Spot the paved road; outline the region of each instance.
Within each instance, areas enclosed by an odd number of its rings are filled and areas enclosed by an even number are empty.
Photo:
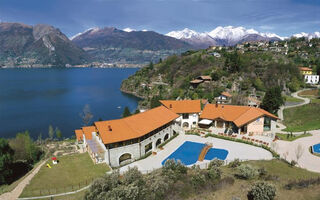
[[[40,169],[47,161],[47,159],[40,164],[26,177],[17,185],[15,189],[10,192],[5,193],[0,196],[0,200],[15,200],[20,196],[26,185],[28,185],[32,178],[37,174]]]
[[[320,143],[320,130],[316,130],[312,131],[307,131],[313,134],[313,136],[304,137],[291,142],[287,141],[284,141],[280,140],[276,141],[276,150],[280,155],[282,157],[289,161],[294,160],[298,162],[298,166],[302,168],[304,168],[311,171],[320,173],[320,157],[314,155],[309,152],[309,147],[315,144]],[[299,145],[302,147],[302,155],[298,161],[296,155],[297,149]]]
[[[281,106],[278,112],[278,115],[281,120],[285,119],[283,117],[283,111],[284,109],[296,107],[304,105],[310,103],[310,99],[309,98],[305,98],[298,96],[298,92],[299,93],[306,90],[311,90],[309,89],[303,89],[291,94],[291,96],[292,96],[299,99],[300,99],[304,101],[298,104],[293,105]]]

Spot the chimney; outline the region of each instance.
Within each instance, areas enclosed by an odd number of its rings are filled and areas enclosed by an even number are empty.
[[[223,108],[224,108],[223,104],[222,107]]]
[[[112,131],[111,125],[108,125],[108,130],[111,131]]]
[[[218,103],[216,101],[215,107],[217,108],[218,107]]]
[[[169,108],[172,108],[172,104],[171,105],[170,103]]]

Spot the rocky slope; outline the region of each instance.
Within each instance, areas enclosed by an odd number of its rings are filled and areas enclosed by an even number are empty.
[[[31,26],[19,23],[0,23],[0,66],[15,67],[26,67],[49,66],[60,66],[82,64],[89,61],[89,56],[80,48],[75,45],[58,29],[52,26],[40,24],[39,25]]]

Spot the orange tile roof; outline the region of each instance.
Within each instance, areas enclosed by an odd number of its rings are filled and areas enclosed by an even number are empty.
[[[85,126],[87,127],[82,127],[83,132],[85,136],[86,140],[91,140],[92,138],[92,132],[97,132],[97,130],[95,126]]]
[[[197,79],[190,81],[190,83],[199,84],[197,83],[202,83],[204,81],[202,80]]]
[[[200,113],[201,111],[201,105],[200,100],[160,100],[160,103],[166,107],[167,108],[171,110],[175,113],[179,114],[184,113]]]
[[[83,131],[80,129],[79,129],[75,130],[75,132],[77,141],[82,141],[83,139]]]
[[[107,121],[95,122],[96,127],[102,140],[104,144],[109,144],[124,141],[141,137],[162,126],[174,120],[179,117],[179,116],[163,106],[159,106],[159,107],[137,114],[121,119]]]
[[[312,71],[312,69],[307,67],[299,67],[300,71]]]
[[[275,119],[279,119],[276,116],[262,109],[253,107],[245,106],[226,105],[216,104],[207,104],[202,112],[200,116],[200,118],[205,119],[209,119],[214,120],[219,118],[224,120],[225,121],[233,121],[236,126],[240,127],[260,117],[265,115]]]
[[[232,97],[232,95],[228,92],[222,92],[221,95],[223,95],[227,97]]]
[[[211,80],[213,79],[209,76],[200,76],[196,79],[210,80]]]

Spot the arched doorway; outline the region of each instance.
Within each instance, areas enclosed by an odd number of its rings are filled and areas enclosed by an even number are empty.
[[[122,165],[120,164],[125,164],[131,162],[132,156],[130,153],[126,153],[122,155],[119,157],[119,164]]]
[[[169,134],[166,134],[164,138],[164,141],[168,140],[169,136]]]
[[[189,127],[189,123],[188,122],[184,122],[183,124],[183,128],[188,128]]]
[[[156,142],[156,147],[161,144],[161,138],[159,138]]]

